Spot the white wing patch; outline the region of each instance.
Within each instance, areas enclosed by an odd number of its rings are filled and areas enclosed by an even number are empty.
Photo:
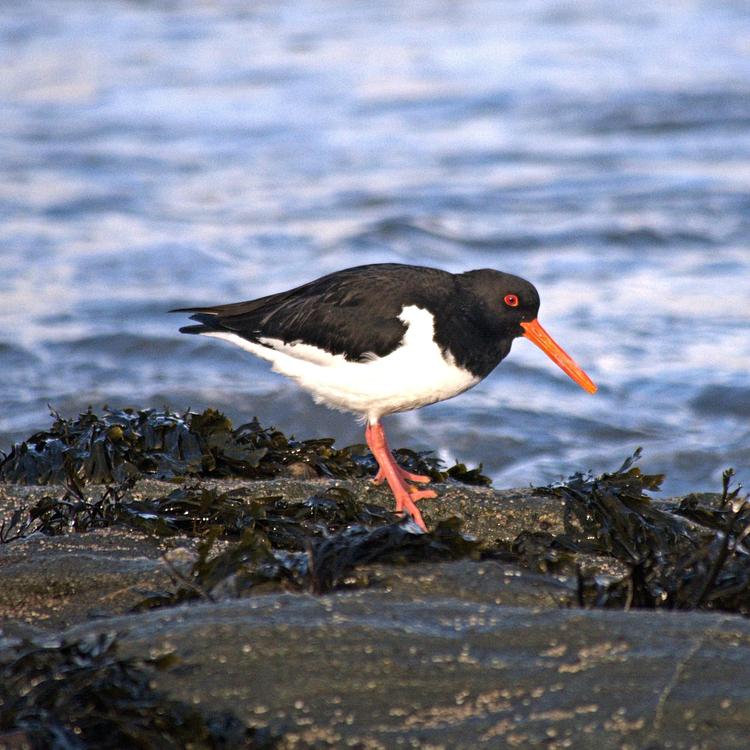
[[[408,326],[401,345],[383,358],[370,353],[359,362],[348,361],[341,355],[335,355],[320,348],[300,342],[285,343],[276,338],[260,338],[261,343],[251,342],[236,334],[225,332],[209,332],[204,335],[228,341],[273,363],[273,370],[292,378],[301,386],[312,393],[315,400],[335,408],[360,414],[373,423],[386,414],[413,409],[453,397],[474,386],[481,380],[456,364],[450,353],[444,354],[434,340],[434,317],[430,312],[414,305],[403,308],[398,318]]]

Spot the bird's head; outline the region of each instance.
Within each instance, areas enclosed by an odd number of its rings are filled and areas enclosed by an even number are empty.
[[[597,387],[588,376],[576,363],[552,338],[538,322],[538,313],[540,302],[539,295],[535,287],[523,278],[509,274],[487,269],[463,273],[460,278],[462,283],[481,301],[482,316],[487,327],[501,335],[512,338],[523,336],[535,344],[570,377],[585,390],[590,393],[596,392]]]

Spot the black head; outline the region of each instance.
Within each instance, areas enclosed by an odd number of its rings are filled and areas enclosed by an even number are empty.
[[[521,323],[537,319],[540,302],[539,295],[535,287],[529,282],[518,276],[489,269],[481,269],[467,272],[459,276],[459,282],[472,300],[475,315],[480,316],[483,327],[499,336],[514,338],[525,334]]]
[[[596,392],[596,386],[585,373],[549,335],[538,322],[537,318],[540,302],[538,293],[534,286],[520,277],[488,269],[465,272],[458,277],[465,293],[472,301],[470,305],[474,322],[504,345],[506,355],[512,339],[521,336],[529,339],[541,349],[567,374],[584,389],[591,393]]]

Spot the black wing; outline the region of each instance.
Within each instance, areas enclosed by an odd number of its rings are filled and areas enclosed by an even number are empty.
[[[416,304],[432,311],[454,292],[454,277],[449,273],[436,269],[396,264],[373,264],[339,271],[288,291],[249,301],[211,307],[185,308],[173,312],[194,312],[191,318],[201,324],[180,328],[185,333],[230,332],[255,342],[261,337],[280,339],[285,343],[300,342],[318,347],[334,354],[344,354],[348,359],[357,360],[369,353],[385,356],[397,348],[407,328],[398,317],[405,305]]]

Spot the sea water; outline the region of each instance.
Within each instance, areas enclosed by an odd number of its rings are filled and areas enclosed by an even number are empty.
[[[241,301],[293,286],[336,269],[370,262],[405,262],[457,271],[488,266],[522,275],[537,285],[542,299],[540,321],[601,387],[595,396],[587,395],[523,338],[490,378],[455,400],[386,420],[392,445],[436,449],[445,461],[481,462],[499,487],[550,482],[577,470],[614,468],[640,444],[645,470],[666,472],[665,493],[719,488],[722,468],[732,466],[750,483],[750,7],[747,3],[497,2],[123,2],[8,0],[0,13],[0,449],[49,424],[48,405],[70,416],[89,405],[221,408],[237,421],[256,416],[302,438],[332,434],[340,444],[363,441],[361,427],[349,416],[326,410],[250,355],[220,342],[178,334],[185,317],[166,314],[171,307]]]

